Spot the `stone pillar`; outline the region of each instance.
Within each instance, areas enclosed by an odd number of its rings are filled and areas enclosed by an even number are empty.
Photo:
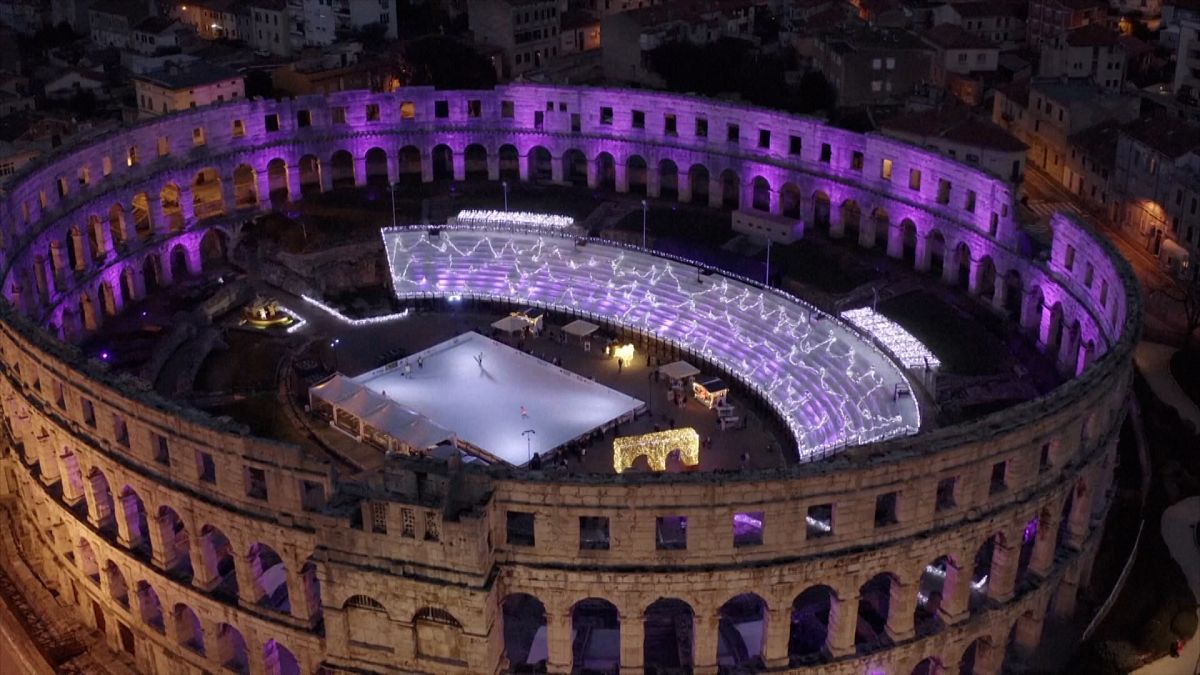
[[[389,186],[394,185],[399,181],[400,173],[400,157],[398,153],[388,154],[387,161],[387,176]]]
[[[869,249],[874,247],[876,236],[876,230],[878,223],[877,219],[872,215],[865,213],[860,222],[858,243],[861,247]]]
[[[51,440],[47,438],[38,442],[38,462],[40,470],[40,479],[44,485],[49,485],[59,480],[61,475],[56,453],[53,448]],[[63,491],[65,495],[66,489],[64,485]]]
[[[788,651],[790,636],[792,607],[789,603],[769,610],[765,629],[766,635],[764,653],[764,660],[769,668],[786,669],[789,665],[789,655]]]
[[[1001,313],[1005,313],[1008,293],[1008,286],[1007,279],[998,273],[997,274],[994,280],[994,287],[992,301],[992,305],[995,310]]]
[[[969,260],[968,287],[968,293],[971,295],[979,295],[981,292],[983,265],[981,261],[977,260]]]
[[[489,153],[487,156],[487,172],[489,181],[500,181],[500,159],[498,153]]]
[[[191,187],[180,187],[179,203],[179,207],[183,223],[182,227],[186,230],[195,220],[194,205],[192,191]]]
[[[1001,544],[998,540],[993,547],[993,553],[987,586],[987,596],[995,602],[1003,603],[1009,601],[1014,595],[1017,566],[1020,549],[1020,535],[1018,534],[1016,544]],[[1007,542],[1012,537],[1006,537]]]
[[[709,206],[712,208],[721,208],[723,205],[723,183],[719,175],[715,176],[710,175],[709,182],[709,190],[708,194]]]
[[[1057,357],[1058,364],[1061,371],[1065,372],[1074,372],[1078,362],[1078,357],[1080,337],[1080,331],[1077,325],[1069,324],[1064,327]]]
[[[237,208],[236,192],[232,176],[222,180],[220,184],[220,190],[222,206],[221,213],[226,214],[233,213]]]
[[[201,255],[198,244],[191,246],[185,246],[185,255],[187,267],[189,275],[196,276],[201,275],[203,268]]]
[[[678,201],[681,203],[690,203],[692,200],[692,188],[691,179],[689,174],[677,174],[677,183]]]
[[[149,216],[152,232],[157,233],[163,233],[169,231],[169,224],[165,215],[160,194],[147,194]]]
[[[626,193],[629,191],[628,180],[628,166],[622,163],[614,163],[615,179],[615,190],[619,193]]]
[[[1054,324],[1054,316],[1051,308],[1043,305],[1040,318],[1038,343],[1044,350],[1050,346],[1051,340],[1056,332]],[[1065,341],[1065,334],[1063,338]]]
[[[321,193],[325,193],[330,192],[333,188],[333,173],[332,162],[318,166],[319,183]]]
[[[719,617],[701,609],[694,616],[693,662],[695,666],[694,673],[717,673],[717,658],[719,627]]]
[[[829,616],[829,623],[827,633],[827,649],[835,659],[855,654],[855,635],[856,631],[859,599],[857,593],[846,593],[846,598],[832,598]]]
[[[949,625],[960,622],[969,618],[970,574],[962,565],[956,565],[951,562],[947,566],[942,593],[942,600],[939,611],[945,623]],[[958,559],[966,561],[973,559],[968,555]]]
[[[129,525],[127,520],[126,499],[117,494],[113,494],[114,506],[115,512],[114,517],[116,522],[117,540],[121,546],[128,549],[133,548],[136,543],[132,538],[129,529]]]
[[[453,179],[460,182],[466,180],[466,156],[465,151],[452,152],[452,167]]]
[[[591,189],[597,189],[599,181],[598,162],[594,159],[589,158],[586,162],[587,186]]]
[[[844,217],[841,208],[836,207],[831,201],[829,208],[829,223],[830,227],[829,232],[830,237],[834,239],[841,239],[844,235]]]
[[[1028,332],[1039,331],[1042,317],[1038,307],[1038,294],[1022,291],[1020,314],[1020,325],[1022,329]]]
[[[300,571],[305,561],[293,559],[286,563],[286,581],[291,615],[308,625],[311,619],[313,609],[310,605],[306,590],[303,576]]]
[[[59,474],[62,478],[61,484],[62,484],[63,499],[69,504],[74,505],[84,498],[84,490],[78,488],[72,483],[70,470],[65,464],[65,457],[62,455],[57,455],[57,461]]]
[[[1048,514],[1040,520],[1029,564],[1029,571],[1043,579],[1049,576],[1052,569],[1057,541],[1058,520],[1056,514]]]
[[[1070,621],[1075,611],[1079,585],[1078,581],[1079,573],[1078,567],[1072,566],[1065,573],[1054,592],[1051,606],[1053,618],[1062,621]]]
[[[531,157],[527,156],[522,156],[518,155],[518,172],[519,180],[523,182],[528,182],[530,179],[530,169]]]
[[[646,172],[646,185],[647,197],[652,198],[659,198],[661,194],[661,178],[660,171],[654,167],[648,166]]]
[[[271,211],[270,182],[269,169],[265,168],[255,170],[256,179],[257,205],[261,211]]]
[[[96,302],[86,290],[80,295],[83,314],[83,327],[85,331],[90,332],[97,330],[101,324],[101,320],[96,309]]]
[[[161,518],[148,513],[147,520],[151,547],[152,561],[157,568],[164,571],[172,568],[177,562],[177,555],[175,549],[175,533],[171,532],[169,541],[164,535],[164,529],[170,528],[170,518],[165,515]],[[164,611],[164,615],[169,612]]]
[[[299,201],[302,197],[301,171],[299,162],[288,166],[286,170],[286,180],[287,184],[288,200],[294,202]]]
[[[1068,516],[1066,544],[1072,549],[1077,551],[1081,549],[1089,531],[1091,506],[1092,502],[1090,491],[1077,485]]]
[[[166,249],[158,258],[158,279],[159,285],[164,287],[169,286],[174,282],[173,273],[170,257],[170,249]]]
[[[565,612],[547,612],[547,649],[548,653],[547,668],[549,673],[571,673],[573,656],[572,650],[571,629],[572,618],[569,609]]]
[[[915,254],[915,270],[921,272],[928,272],[931,267],[931,253],[929,245],[928,235],[922,237],[919,232],[916,237]]]
[[[355,187],[364,187],[367,183],[367,165],[366,156],[354,157],[352,162],[354,183]]]
[[[551,157],[551,180],[555,183],[562,183],[564,179],[564,174],[563,159],[560,157]]]
[[[624,674],[636,674],[641,675],[644,671],[643,659],[644,641],[644,618],[639,614],[621,614],[620,619],[620,672]]]
[[[914,636],[914,617],[917,588],[915,584],[903,584],[893,579],[890,585],[890,596],[886,628],[888,634],[894,642],[901,642]]]
[[[1093,362],[1094,354],[1095,349],[1094,344],[1081,344],[1078,350],[1078,354],[1075,371],[1076,376],[1080,374]]]
[[[1028,659],[1036,651],[1041,639],[1044,617],[1035,611],[1031,616],[1023,616],[1018,619],[1013,640],[1013,646],[1018,656],[1023,659]]]
[[[950,248],[950,243],[946,241],[943,257],[943,263],[942,276],[941,280],[944,284],[954,286],[957,282],[959,270],[961,262],[959,259],[959,250]]]
[[[57,287],[62,288],[62,284],[65,280],[68,267],[68,259],[60,241],[56,239],[50,242],[50,256],[53,275]],[[82,233],[73,228],[70,232],[70,243],[75,254],[75,261],[74,270],[79,271],[86,270],[91,260],[84,245]]]
[[[904,230],[899,224],[890,224],[888,228],[887,247],[887,256],[893,259],[902,259],[904,252]]]

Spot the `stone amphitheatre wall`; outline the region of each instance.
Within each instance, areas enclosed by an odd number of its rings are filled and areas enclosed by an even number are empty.
[[[8,446],[0,463],[0,493],[13,495],[31,565],[77,614],[148,672],[365,670],[492,673],[504,667],[503,603],[530,595],[545,608],[550,671],[571,670],[573,608],[586,597],[609,602],[620,617],[621,670],[641,672],[645,609],[661,597],[682,600],[693,611],[697,672],[715,671],[720,608],[735,595],[757,595],[767,617],[761,653],[768,667],[839,673],[907,673],[931,663],[995,673],[1006,656],[1026,654],[1037,646],[1046,617],[1070,615],[1079,587],[1087,583],[1109,501],[1140,319],[1136,286],[1120,255],[1084,225],[1056,215],[1050,250],[1030,254],[1015,224],[1014,186],[974,168],[885,138],[828,128],[813,119],[694,98],[617,90],[512,85],[475,93],[409,89],[390,94],[355,92],[280,101],[242,101],[157,119],[61,152],[15,177],[0,203],[0,239],[6,307],[0,326],[0,397]],[[185,273],[195,273],[275,197],[295,199],[339,186],[431,181],[436,179],[562,182],[783,215],[934,273],[1020,325],[1071,379],[1043,397],[963,425],[846,452],[830,460],[784,470],[728,475],[554,477],[501,469],[461,469],[406,462],[371,480],[339,480],[331,464],[285,444],[249,437],[141,390],[137,382],[112,376],[72,346],[131,301]],[[790,645],[792,603],[815,593],[830,605],[824,648],[811,664]],[[937,630],[919,629],[913,615],[927,566],[939,561],[946,570]],[[887,590],[882,638],[855,641],[860,598]],[[687,548],[661,551],[656,544],[657,517],[687,516]],[[608,518],[609,548],[580,547],[580,517]],[[751,514],[764,524],[761,544],[734,546],[734,514]],[[265,591],[276,586],[262,571],[282,560],[288,609]],[[991,552],[986,582],[974,596],[970,587],[982,549]],[[509,514],[533,521],[533,539],[509,537]],[[876,519],[880,500],[897,505],[895,519]],[[830,531],[807,524],[814,513]]]

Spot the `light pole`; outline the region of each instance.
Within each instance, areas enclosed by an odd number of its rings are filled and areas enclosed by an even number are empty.
[[[647,249],[647,213],[648,205],[645,199],[641,200],[641,204],[643,215],[643,249]]]
[[[768,236],[767,240],[766,253],[765,285],[769,288],[770,286],[770,258],[772,239]]]
[[[533,429],[527,429],[520,433],[527,438],[527,465],[531,460],[531,442],[532,436],[536,434],[536,431]]]
[[[334,371],[336,372],[338,369],[338,358],[336,348],[340,342],[340,338],[335,338],[329,343],[334,360]]]
[[[502,181],[502,185],[504,204],[504,209],[506,213],[509,210],[508,201],[509,184],[506,180]]]
[[[392,221],[392,226],[394,229],[397,225],[397,217],[395,201],[395,190],[398,184],[399,183],[392,183],[389,190],[391,197]]]

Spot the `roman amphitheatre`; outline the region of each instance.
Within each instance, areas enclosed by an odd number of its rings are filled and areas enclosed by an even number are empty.
[[[322,97],[232,102],[148,121],[65,149],[16,175],[0,203],[4,303],[0,325],[0,400],[5,418],[0,483],[13,533],[4,543],[66,620],[96,633],[130,670],[149,673],[697,673],[786,672],[924,674],[1017,672],[1067,649],[1105,532],[1142,313],[1135,282],[1123,259],[1085,224],[1057,214],[1045,228],[1023,223],[1015,186],[972,166],[874,134],[858,134],[780,112],[685,96],[607,89],[517,85],[482,91],[345,92]]]

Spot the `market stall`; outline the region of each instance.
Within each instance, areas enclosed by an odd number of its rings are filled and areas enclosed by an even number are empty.
[[[718,377],[705,377],[692,382],[693,396],[702,404],[711,409],[724,406],[728,393],[728,385]]]

